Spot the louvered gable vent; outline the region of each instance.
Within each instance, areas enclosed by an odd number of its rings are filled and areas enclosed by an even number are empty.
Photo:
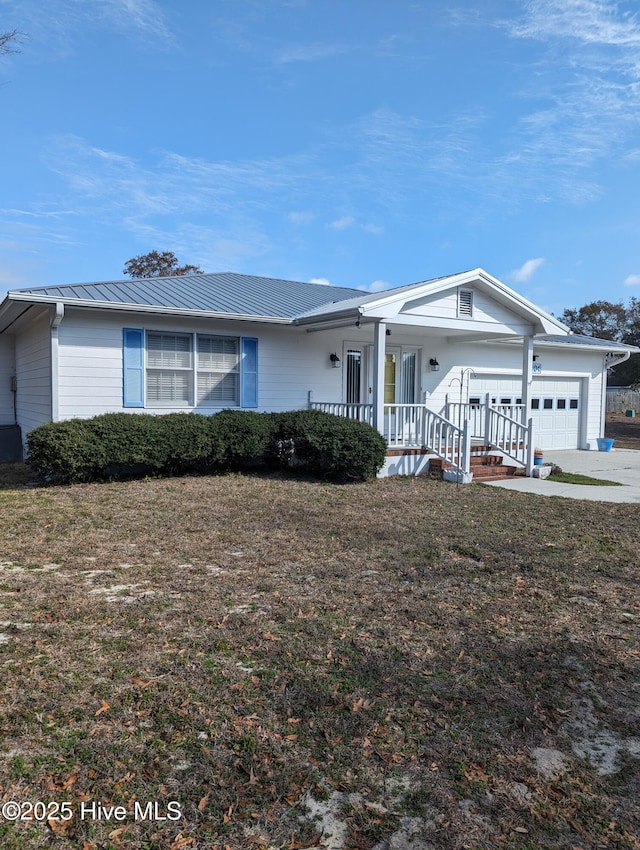
[[[460,289],[458,292],[458,317],[472,317],[473,313],[473,291]]]

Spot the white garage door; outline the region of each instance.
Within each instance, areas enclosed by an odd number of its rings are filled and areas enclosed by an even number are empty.
[[[547,450],[560,449],[574,449],[579,447],[580,433],[581,383],[580,379],[533,378],[531,412],[533,421],[535,445]],[[517,404],[521,402],[521,383],[519,379],[487,376],[482,378],[471,379],[469,389],[469,401],[483,402],[486,394],[490,394],[492,403],[499,405]]]
[[[531,403],[535,443],[544,449],[576,449],[579,445],[580,433],[581,383],[579,379],[568,379],[562,380],[542,378],[534,378],[533,382]]]

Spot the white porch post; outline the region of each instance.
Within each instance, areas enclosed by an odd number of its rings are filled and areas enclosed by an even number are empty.
[[[534,446],[532,445],[533,437],[533,429],[531,415],[531,396],[533,372],[533,336],[524,336],[523,341],[522,388],[521,393],[522,403],[523,407],[522,412],[522,424],[527,426],[526,469],[526,475],[531,477],[533,469],[533,460]]]
[[[54,311],[51,316],[50,323],[50,349],[51,371],[50,385],[51,397],[51,419],[55,422],[59,420],[59,344],[58,329],[65,315],[64,303],[56,302]]]
[[[526,424],[530,416],[531,406],[531,398],[533,355],[533,337],[529,336],[524,336],[523,341],[522,383],[521,395],[523,407],[523,424]]]
[[[384,379],[385,357],[386,335],[386,322],[380,321],[374,325],[373,370],[373,427],[377,429],[380,433],[384,433]]]

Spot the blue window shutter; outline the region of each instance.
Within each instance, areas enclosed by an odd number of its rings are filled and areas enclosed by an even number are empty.
[[[258,406],[258,339],[243,337],[241,340],[241,406],[244,408],[253,408]]]
[[[123,407],[144,407],[144,329],[123,328]]]

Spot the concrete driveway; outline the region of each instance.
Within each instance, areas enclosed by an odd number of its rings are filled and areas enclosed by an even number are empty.
[[[604,486],[582,485],[560,483],[545,479],[519,477],[511,480],[493,482],[488,485],[542,495],[597,501],[627,503],[640,503],[640,451],[613,448],[610,452],[570,450],[545,452],[544,460],[559,465],[564,472],[580,473],[595,478],[600,478],[618,482],[625,486]]]

